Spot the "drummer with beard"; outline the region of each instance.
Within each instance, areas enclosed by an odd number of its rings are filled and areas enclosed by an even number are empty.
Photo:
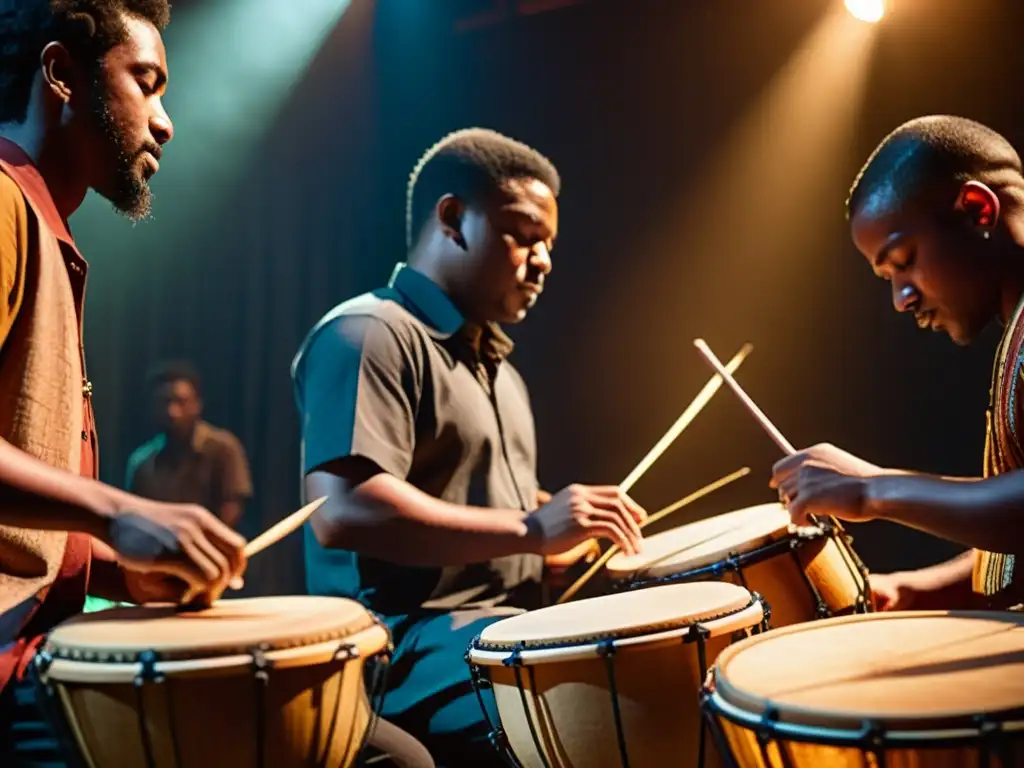
[[[871,576],[876,603],[882,610],[984,607],[1006,609],[1024,602],[1024,571],[1015,560],[1024,550],[1024,336],[1024,184],[1020,156],[1003,136],[980,124],[960,117],[932,116],[909,121],[890,134],[873,153],[853,185],[848,204],[853,240],[876,274],[890,283],[895,310],[912,314],[920,327],[945,332],[956,344],[969,344],[994,320],[1004,328],[995,363],[987,419],[986,445],[982,478],[946,478],[882,468],[830,445],[818,445],[777,462],[772,482],[787,499],[793,522],[804,523],[809,515],[831,515],[848,521],[890,520],[972,548],[952,561],[917,571]]]
[[[500,326],[522,322],[545,287],[558,228],[559,175],[548,159],[526,145],[487,129],[466,129],[448,135],[428,150],[413,170],[407,192],[407,263],[399,264],[387,286],[338,305],[315,324],[293,363],[292,371],[301,422],[305,497],[329,497],[306,529],[307,582],[311,593],[356,598],[381,617],[392,631],[395,648],[382,715],[422,741],[441,765],[501,765],[488,740],[487,723],[471,684],[463,654],[486,625],[539,604],[545,556],[567,551],[595,537],[611,540],[628,552],[639,551],[644,510],[615,486],[568,486],[540,506],[534,426],[526,384],[508,359],[514,345]],[[498,722],[490,693],[485,698],[493,722]]]
[[[147,217],[152,209],[149,182],[174,129],[162,102],[169,75],[161,32],[170,17],[167,0],[0,0],[0,766],[60,766],[65,757],[40,708],[29,666],[47,632],[81,611],[87,594],[118,601],[214,601],[245,568],[244,540],[200,506],[150,501],[98,482],[98,445],[82,337],[87,266],[67,223],[91,188],[134,222]]]

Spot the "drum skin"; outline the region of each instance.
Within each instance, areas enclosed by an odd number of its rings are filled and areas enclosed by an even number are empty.
[[[632,593],[604,596],[546,608],[499,622],[487,629],[469,651],[470,662],[485,666],[492,682],[501,724],[513,752],[524,768],[544,768],[530,726],[531,720],[550,768],[618,768],[622,766],[613,701],[617,703],[631,768],[697,767],[701,724],[698,695],[703,679],[697,643],[684,641],[694,623],[700,623],[709,633],[705,648],[708,665],[738,634],[745,636],[763,620],[762,608],[745,589],[722,583],[673,585]],[[600,654],[599,642],[613,640],[614,693],[609,676],[607,659]],[[518,683],[514,666],[504,665],[510,656],[509,648],[521,643]],[[709,741],[706,767],[721,765]]]
[[[892,768],[1004,768],[1024,764],[1024,615],[1008,613],[930,611],[840,617],[769,632],[735,644],[721,653],[711,675],[713,691],[704,702],[738,768],[874,768],[877,764]],[[1001,737],[989,740],[981,735],[978,718],[988,719]],[[775,723],[763,750],[759,736],[767,713]],[[873,744],[863,737],[869,731],[878,738]]]
[[[364,663],[389,645],[388,633],[358,603],[340,598],[277,597],[220,601],[208,610],[180,614],[171,606],[119,608],[77,617],[54,630],[41,654],[40,678],[57,702],[84,764],[90,768],[148,768],[145,728],[155,768],[219,768],[251,766],[322,766],[346,768],[354,763],[373,713],[364,683]],[[150,650],[160,659],[150,667],[161,679],[134,684],[147,667],[139,661]],[[258,677],[251,651],[261,645],[266,684]],[[258,760],[262,737],[263,761]]]
[[[815,587],[830,615],[842,615],[865,609],[860,598],[868,593],[858,561],[843,536],[823,535],[821,527],[813,526],[803,530],[805,538],[790,529],[788,512],[777,502],[734,511],[647,537],[642,554],[630,556],[620,554],[611,558],[607,565],[608,573],[617,581],[639,583],[663,577],[676,577],[681,581],[717,579],[740,585],[762,596],[770,607],[772,627],[782,627],[820,618],[817,599],[809,584]],[[725,561],[731,556],[748,554],[756,549],[781,541],[793,542],[793,549],[781,547],[778,553],[743,566],[741,574],[726,567],[718,574],[706,572],[687,577],[688,573]]]

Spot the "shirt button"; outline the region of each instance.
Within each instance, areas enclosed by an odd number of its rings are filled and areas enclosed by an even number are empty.
[[[81,433],[82,440],[84,441],[88,441],[88,434],[84,429]]]

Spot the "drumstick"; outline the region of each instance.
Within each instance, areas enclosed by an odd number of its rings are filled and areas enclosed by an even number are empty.
[[[280,521],[246,544],[244,551],[245,556],[249,558],[283,538],[298,528],[318,509],[325,503],[328,497],[323,496],[308,504]]]
[[[739,385],[727,369],[722,364],[711,350],[703,339],[695,339],[694,344],[707,361],[726,382],[766,432],[787,455],[797,453],[795,449]]]
[[[665,434],[632,471],[620,485],[621,490],[628,492],[632,487],[655,462],[701,411],[712,398],[721,386],[723,378],[719,373],[712,377]],[[753,349],[752,344],[745,344],[726,366],[727,375],[735,372]]]
[[[640,526],[642,528],[694,502],[720,488],[747,475],[750,471],[749,467],[744,467],[707,485],[684,498],[648,517]],[[606,552],[591,565],[589,569],[574,582],[557,600],[555,604],[561,604],[571,599],[607,562],[610,558],[620,550],[617,544],[613,543]]]
[[[327,500],[328,496],[323,496],[308,504],[275,524],[254,539],[248,542],[243,550],[247,560],[299,528]],[[232,589],[241,589],[243,585],[242,579],[237,577],[228,585]]]
[[[740,386],[730,373],[724,369],[721,363],[703,339],[695,339],[694,344],[710,365],[717,370],[737,396],[767,433],[785,454],[790,456],[796,453],[796,449],[781,433]],[[841,524],[835,517],[829,516],[829,522],[839,530],[844,530]],[[816,519],[814,515],[808,515],[809,519],[813,524]]]

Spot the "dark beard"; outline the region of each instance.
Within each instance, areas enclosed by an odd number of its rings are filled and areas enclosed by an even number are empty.
[[[108,106],[103,84],[97,81],[94,87],[95,100],[93,106],[93,115],[101,137],[107,146],[104,154],[111,158],[113,164],[110,189],[105,189],[102,193],[117,211],[136,222],[150,216],[152,208],[152,194],[148,183],[137,170],[138,162],[146,148],[133,152],[125,129],[120,125]]]

